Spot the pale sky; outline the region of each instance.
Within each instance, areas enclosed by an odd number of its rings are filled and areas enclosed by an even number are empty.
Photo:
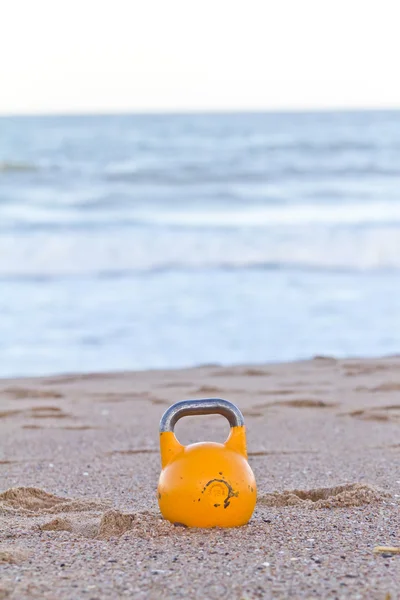
[[[400,0],[3,0],[0,4],[0,113],[36,113],[209,110],[249,110],[280,109],[400,107]]]

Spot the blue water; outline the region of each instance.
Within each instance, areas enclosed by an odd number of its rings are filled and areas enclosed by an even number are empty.
[[[185,366],[207,363],[248,363],[306,358],[319,353],[346,357],[400,353],[400,112],[355,112],[348,113],[0,118],[0,376]]]

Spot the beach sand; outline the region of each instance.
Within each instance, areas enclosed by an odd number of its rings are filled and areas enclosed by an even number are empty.
[[[373,551],[376,546],[400,547],[400,358],[336,360],[325,356],[290,364],[234,367],[206,366],[185,370],[76,375],[0,381],[0,598],[87,599],[119,598],[336,598],[400,599],[400,554]],[[243,528],[199,530],[173,525],[161,519],[155,494],[159,473],[158,422],[165,409],[176,400],[218,396],[236,402],[245,416],[249,457],[258,485],[258,502],[251,522]],[[216,417],[183,418],[176,426],[177,437],[184,443],[209,439],[223,442],[229,430],[224,418]]]

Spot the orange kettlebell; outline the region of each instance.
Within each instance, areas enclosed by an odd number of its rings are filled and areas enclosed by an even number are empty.
[[[162,469],[158,485],[158,499],[161,512],[166,520],[192,527],[234,527],[246,524],[252,516],[256,502],[256,484],[254,475],[247,461],[246,436],[243,415],[233,403],[220,399],[202,399],[177,402],[166,411],[160,421],[160,445]],[[177,421],[184,416],[220,414],[227,418],[231,427],[230,433],[225,443],[202,442],[184,446],[175,438],[174,427]]]

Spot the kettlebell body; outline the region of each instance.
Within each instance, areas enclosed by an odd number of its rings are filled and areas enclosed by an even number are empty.
[[[234,527],[246,524],[253,513],[256,501],[256,484],[254,475],[247,461],[246,436],[243,416],[237,407],[228,401],[219,399],[206,399],[177,402],[165,412],[160,423],[160,444],[162,468],[158,486],[158,499],[161,512],[166,520],[191,527]],[[200,414],[221,414],[229,420],[231,427],[229,436],[225,443],[202,442],[184,446],[175,438],[174,425],[183,416]]]

